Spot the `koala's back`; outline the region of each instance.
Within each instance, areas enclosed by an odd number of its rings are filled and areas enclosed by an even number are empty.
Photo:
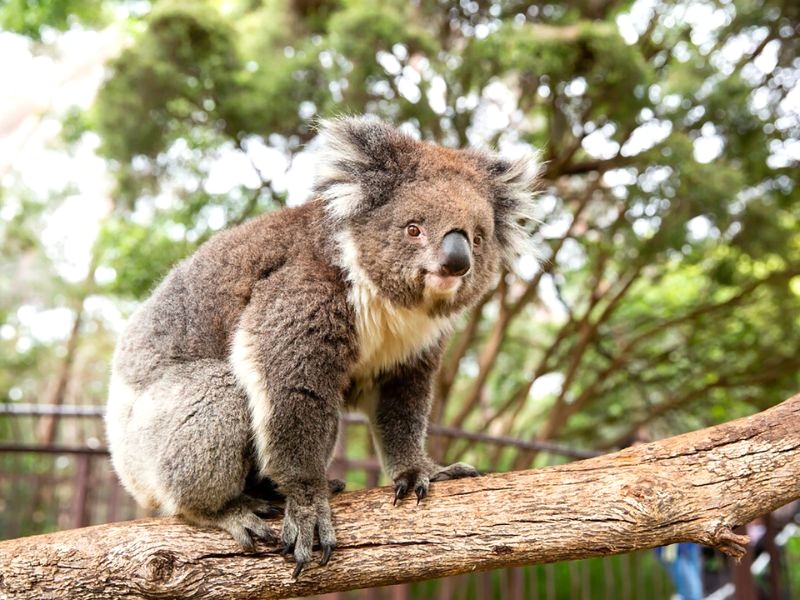
[[[113,363],[113,372],[133,388],[143,389],[159,378],[164,369],[176,364],[201,359],[227,359],[233,334],[241,313],[248,304],[254,284],[289,263],[329,263],[321,225],[322,209],[318,203],[312,202],[302,206],[264,215],[213,237],[194,254],[177,265],[131,318],[118,343]]]

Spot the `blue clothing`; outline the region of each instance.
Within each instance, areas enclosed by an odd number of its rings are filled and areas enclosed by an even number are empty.
[[[702,583],[700,546],[693,543],[680,543],[655,549],[656,555],[665,567],[676,589],[682,600],[702,600],[703,596]]]

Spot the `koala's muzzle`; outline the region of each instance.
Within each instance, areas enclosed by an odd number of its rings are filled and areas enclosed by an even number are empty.
[[[471,266],[471,252],[469,240],[463,232],[459,231],[452,231],[445,235],[442,241],[439,254],[439,262],[442,275],[449,276],[461,276],[467,273]]]

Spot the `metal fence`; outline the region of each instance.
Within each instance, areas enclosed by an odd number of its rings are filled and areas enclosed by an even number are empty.
[[[0,540],[33,534],[148,516],[121,487],[111,468],[103,441],[102,407],[79,407],[0,404]],[[562,600],[616,599],[627,600],[666,600],[673,594],[672,585],[651,551],[572,562],[515,568],[409,584],[330,594],[325,599],[485,599],[492,598]],[[792,598],[786,557],[775,542],[779,530],[792,520],[784,517],[782,522],[766,520],[773,544],[765,544],[770,560],[758,570],[752,568],[754,556],[749,556],[737,566],[716,554],[708,554],[705,563],[705,586],[715,600],[727,598],[753,599],[762,597],[778,600]],[[363,441],[369,443],[364,418],[359,415],[344,415],[330,476],[346,479],[349,487],[374,487],[382,481],[379,461],[368,453],[358,458],[348,457],[348,448]],[[595,455],[590,451],[572,449],[554,444],[535,444],[514,439],[432,426],[430,433],[488,447],[495,456],[505,449],[537,450],[545,456],[544,463],[559,462]],[[36,432],[55,425],[56,437],[51,444],[36,443]]]

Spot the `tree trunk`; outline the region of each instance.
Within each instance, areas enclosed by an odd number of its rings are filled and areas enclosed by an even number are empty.
[[[308,566],[298,581],[291,580],[292,567],[276,548],[261,544],[255,553],[243,553],[227,534],[211,529],[192,527],[176,519],[147,519],[0,542],[0,598],[128,597],[151,598],[284,598],[434,578],[495,568],[622,553],[687,540],[711,545],[733,556],[742,556],[747,539],[731,530],[800,497],[800,399],[799,395],[763,413],[730,423],[568,465],[433,484],[431,494],[419,506],[411,499],[392,507],[392,494],[385,488],[342,494],[331,500],[339,545],[328,567]]]
[[[46,403],[51,405],[60,406],[65,404],[66,393],[69,385],[74,361],[76,355],[84,313],[83,302],[83,297],[75,308],[75,316],[66,345],[65,354],[58,367],[56,379]],[[38,439],[42,445],[51,445],[55,442],[58,420],[58,414],[44,416],[40,423]]]

